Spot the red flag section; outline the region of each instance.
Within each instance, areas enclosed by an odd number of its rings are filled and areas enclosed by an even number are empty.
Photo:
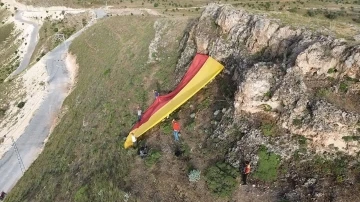
[[[188,70],[178,85],[175,89],[175,90],[170,93],[165,95],[159,96],[158,97],[152,104],[143,114],[141,118],[140,122],[136,123],[132,129],[133,130],[137,128],[149,120],[150,117],[158,110],[167,103],[179,93],[189,82],[198,72],[209,57],[208,55],[198,54],[197,54],[191,64]]]

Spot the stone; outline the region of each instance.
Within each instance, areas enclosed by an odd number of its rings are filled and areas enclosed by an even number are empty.
[[[191,114],[190,115],[191,118],[195,118],[195,113],[193,113]]]
[[[214,116],[217,116],[220,112],[220,110],[216,110],[214,113]]]

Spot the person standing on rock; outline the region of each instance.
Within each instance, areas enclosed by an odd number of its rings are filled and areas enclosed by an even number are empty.
[[[247,180],[248,173],[249,175],[251,170],[250,163],[249,161],[245,161],[245,164],[243,168],[242,177],[242,181],[243,181],[242,185],[246,185],[247,184],[246,180]]]
[[[176,142],[179,141],[179,137],[180,125],[175,119],[172,120],[173,134]]]

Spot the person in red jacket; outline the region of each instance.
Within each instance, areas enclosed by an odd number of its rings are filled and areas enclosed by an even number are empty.
[[[174,118],[172,121],[173,133],[175,140],[175,141],[179,141],[179,137],[180,125]]]
[[[247,176],[250,172],[251,170],[250,163],[249,161],[245,161],[245,164],[243,170],[242,177],[243,185],[246,185]]]

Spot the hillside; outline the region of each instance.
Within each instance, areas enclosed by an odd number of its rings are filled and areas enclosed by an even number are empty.
[[[185,17],[120,16],[103,19],[76,38],[70,48],[79,66],[76,86],[64,102],[58,123],[50,137],[43,152],[8,195],[6,201],[325,201],[359,201],[358,191],[360,187],[360,124],[360,46],[354,41],[350,42],[302,28],[292,28],[262,15],[257,15],[227,5],[209,4],[197,19]],[[163,122],[150,131],[142,143],[150,146],[151,154],[144,159],[139,158],[135,149],[123,150],[123,142],[136,119],[136,106],[146,108],[154,100],[152,90],[157,89],[163,94],[172,90],[185,72],[196,52],[211,55],[225,66],[223,73]],[[182,128],[180,145],[173,142],[170,123],[172,118],[179,118]],[[239,170],[245,161],[250,161],[253,169],[248,181],[249,186],[240,186],[241,178]],[[201,170],[200,179],[196,182],[189,182],[189,172]],[[180,151],[180,156],[175,156],[175,151]]]

